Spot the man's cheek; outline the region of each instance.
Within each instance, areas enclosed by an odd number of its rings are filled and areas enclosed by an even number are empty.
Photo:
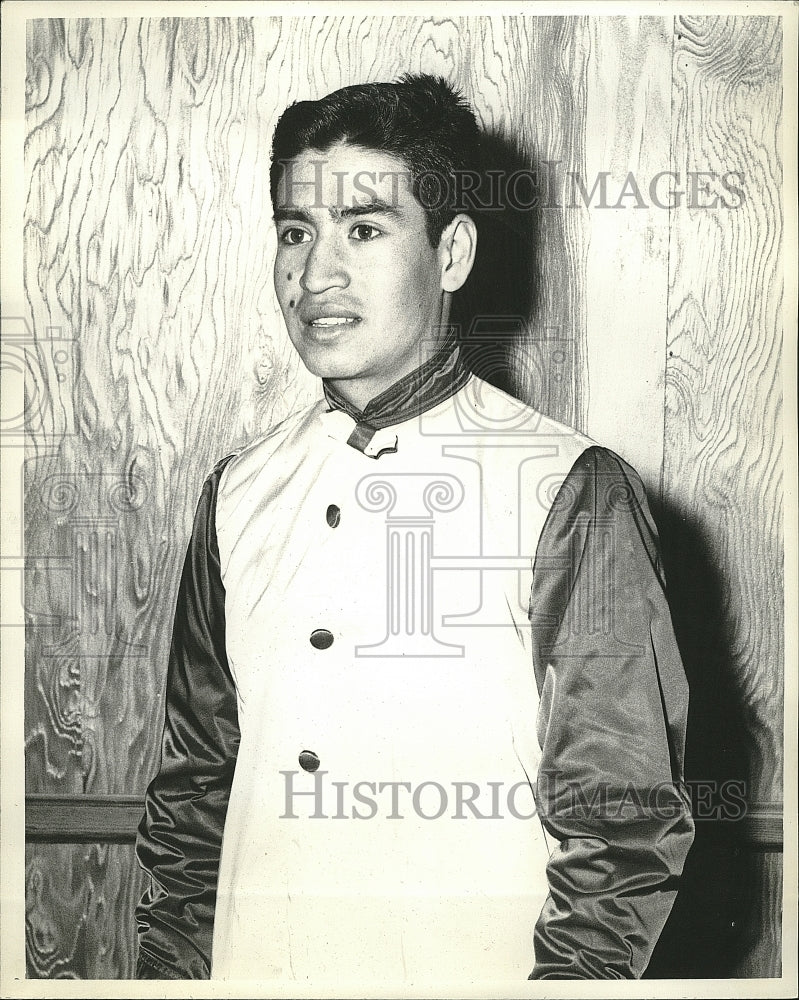
[[[299,299],[299,275],[296,266],[287,265],[275,268],[274,282],[279,304],[284,316],[288,317],[289,312],[295,308]]]

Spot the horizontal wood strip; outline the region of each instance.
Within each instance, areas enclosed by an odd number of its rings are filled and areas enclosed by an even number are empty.
[[[141,796],[107,795],[59,795],[31,794],[26,796],[26,842],[31,843],[121,843],[134,841],[138,825],[143,815],[143,800]]]
[[[696,832],[696,841],[707,846],[720,845],[778,852],[783,851],[783,809],[781,803],[757,803],[748,807],[745,815],[735,819],[724,819],[695,816]]]
[[[137,828],[143,813],[143,800],[138,796],[62,795],[29,794],[26,798],[26,839],[28,843],[131,842],[135,840]],[[706,845],[720,843],[771,851],[781,851],[783,843],[782,805],[778,803],[759,803],[738,819],[696,818],[697,836]]]

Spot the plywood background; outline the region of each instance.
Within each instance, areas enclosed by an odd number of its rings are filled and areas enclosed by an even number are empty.
[[[677,627],[693,692],[688,775],[696,780],[742,779],[750,808],[777,814],[781,803],[782,633],[781,404],[781,21],[776,18],[330,18],[41,20],[27,22],[24,271],[36,406],[26,456],[26,763],[28,793],[141,795],[157,763],[166,654],[179,572],[199,486],[216,459],[315,396],[316,386],[298,363],[283,332],[272,290],[268,154],[273,123],[286,104],[355,82],[393,78],[406,71],[438,72],[457,84],[474,105],[500,157],[592,181],[605,170],[610,207],[575,205],[531,212],[508,255],[528,271],[504,286],[508,314],[525,305],[526,334],[514,350],[513,382],[519,394],[619,451],[642,472],[660,523]],[[27,935],[30,976],[125,977],[133,972],[135,930],[131,910],[141,884],[129,845],[29,845]],[[775,975],[779,967],[780,856],[742,850],[733,829],[699,835],[681,902],[653,960],[652,975]],[[712,171],[717,195],[720,175],[739,170],[743,195],[734,207],[656,206],[646,188],[654,174],[670,169],[689,192],[689,171]],[[640,180],[645,206],[612,208],[630,171]]]

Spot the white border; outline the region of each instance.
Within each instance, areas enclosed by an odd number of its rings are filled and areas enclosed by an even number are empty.
[[[557,982],[530,984],[517,995],[535,997],[791,997],[797,995],[797,707],[799,700],[797,617],[799,566],[798,550],[799,486],[797,456],[797,112],[796,91],[799,12],[795,3],[709,0],[688,4],[669,2],[562,2],[512,3],[477,0],[473,2],[408,2],[390,8],[362,0],[341,0],[335,3],[287,2],[172,2],[168,6],[169,16],[297,16],[365,14],[368,10],[380,16],[415,15],[610,15],[719,14],[782,17],[784,28],[784,120],[785,296],[784,300],[785,576],[786,632],[785,713],[786,750],[783,953],[782,979],[666,980],[591,983]],[[22,629],[23,614],[0,573],[3,590],[0,725],[0,837],[3,843],[0,870],[0,994],[4,997],[163,997],[320,996],[319,989],[259,987],[258,983],[161,982],[153,983],[117,980],[24,980],[24,781],[22,695],[24,648]],[[164,2],[111,2],[54,0],[48,3],[7,0],[2,7],[2,73],[0,195],[0,236],[3,248],[0,293],[3,316],[24,315],[20,245],[25,192],[23,175],[25,26],[26,18],[163,16]],[[2,555],[15,551],[21,531],[21,497],[5,486],[18,483],[22,449],[0,448],[3,489],[0,543]],[[2,388],[7,406],[22,405],[22,379],[3,372]],[[342,985],[339,996],[358,996],[358,987]],[[404,993],[408,996],[430,996],[430,990]],[[506,989],[496,996],[510,996]]]

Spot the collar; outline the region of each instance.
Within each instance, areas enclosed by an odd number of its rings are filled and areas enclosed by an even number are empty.
[[[324,395],[331,410],[342,410],[356,422],[346,443],[374,458],[387,451],[396,451],[396,435],[393,440],[393,446],[384,447],[377,453],[370,445],[377,431],[420,415],[453,395],[465,385],[471,374],[462,357],[458,340],[454,336],[447,339],[439,350],[417,368],[398,380],[367,403],[364,409],[360,410],[345,399],[335,387],[323,379]]]

